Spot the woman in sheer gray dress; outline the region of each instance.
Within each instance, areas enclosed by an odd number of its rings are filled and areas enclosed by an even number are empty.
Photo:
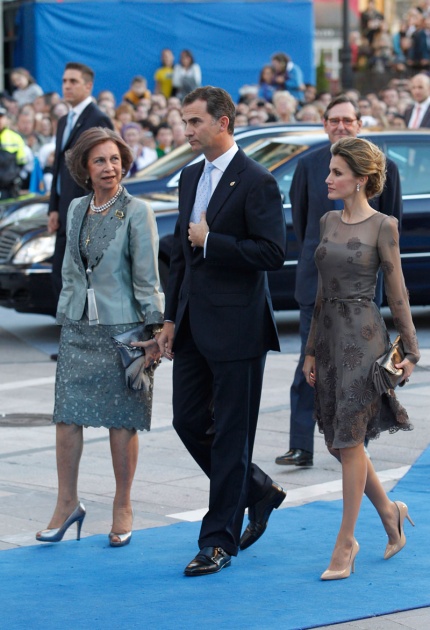
[[[375,438],[383,431],[412,430],[407,413],[391,389],[380,396],[373,385],[372,372],[375,361],[389,349],[389,338],[383,319],[373,300],[379,267],[383,271],[386,294],[395,325],[402,338],[406,356],[396,367],[403,369],[403,381],[407,382],[420,356],[401,266],[397,218],[376,212],[368,203],[368,199],[381,193],[385,182],[385,156],[376,146],[363,139],[343,138],[331,147],[332,157],[327,181],[329,199],[343,199],[345,209],[326,213],[321,220],[321,241],[314,255],[319,272],[319,286],[303,369],[308,383],[315,388],[315,416],[330,452],[341,462],[343,489],[343,518],[329,567],[320,577],[324,580],[347,578],[354,569],[354,561],[359,549],[354,532],[364,491],[376,509],[388,536],[384,558],[389,559],[404,547],[406,540],[403,528],[405,518],[410,519],[406,503],[389,499],[364,451],[364,438]]]
[[[122,546],[130,542],[132,527],[131,487],[137,463],[138,449],[137,430],[149,430],[151,421],[153,373],[160,356],[157,340],[163,322],[164,296],[160,291],[158,268],[158,236],[154,214],[146,203],[129,195],[120,183],[133,159],[128,147],[119,135],[109,129],[93,128],[84,133],[67,156],[68,168],[79,185],[91,191],[90,195],[74,200],[70,205],[67,222],[67,247],[62,271],[63,285],[57,309],[57,320],[62,326],[57,368],[54,417],[56,428],[58,495],[56,507],[47,529],[36,534],[38,541],[59,542],[69,526],[76,522],[78,538],[86,510],[78,498],[78,471],[83,448],[83,427],[104,427],[109,429],[110,444],[116,487],[113,505],[113,521],[109,541],[111,546]],[[147,389],[136,391],[128,388],[120,357],[111,337],[133,328],[144,323],[144,367],[147,373]]]

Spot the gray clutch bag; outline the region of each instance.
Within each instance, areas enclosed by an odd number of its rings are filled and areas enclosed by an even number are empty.
[[[144,368],[145,358],[145,354],[144,349],[131,346],[131,342],[142,341],[146,341],[151,338],[152,332],[146,328],[144,324],[141,324],[119,335],[112,336],[113,342],[120,356],[125,372],[125,380],[128,388],[136,391],[141,390],[149,391],[151,381],[150,377],[156,366],[156,364],[148,368]]]

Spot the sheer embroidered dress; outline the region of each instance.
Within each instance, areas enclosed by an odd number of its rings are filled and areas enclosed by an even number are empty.
[[[383,318],[373,300],[379,267],[383,270],[385,290],[395,326],[402,338],[408,359],[415,364],[419,359],[419,350],[400,263],[398,224],[395,218],[378,213],[358,223],[350,224],[343,222],[340,211],[332,211],[321,218],[321,241],[315,253],[315,259],[319,272],[319,283],[312,324],[305,354],[316,356],[316,389],[315,417],[327,444],[336,448],[353,446],[364,441],[365,437],[376,438],[384,429],[393,432],[412,429],[407,413],[394,394],[379,396],[374,389],[371,377],[373,362],[389,348],[389,338]]]

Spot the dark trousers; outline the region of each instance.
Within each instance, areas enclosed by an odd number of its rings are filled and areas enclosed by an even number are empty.
[[[173,367],[173,426],[189,452],[210,480],[209,508],[203,520],[198,543],[200,549],[206,546],[220,546],[231,555],[237,555],[245,508],[258,502],[271,487],[272,480],[257,466],[251,462],[258,417],[265,361],[265,356],[242,361],[226,362],[213,361],[200,353],[194,341],[187,321],[184,329],[175,343],[175,357]]]
[[[305,350],[312,320],[313,310],[313,305],[300,305],[300,326],[301,348],[299,361],[295,373],[294,379],[290,391],[290,406],[291,410],[290,423],[290,449],[302,449],[312,453],[314,449],[314,437],[315,421],[313,420],[314,402],[314,391],[308,384],[303,373],[303,368],[305,357]]]

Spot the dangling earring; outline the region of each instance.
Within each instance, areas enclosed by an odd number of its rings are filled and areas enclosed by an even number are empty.
[[[359,183],[357,183],[357,186],[356,189],[358,193],[360,191],[360,187]]]

